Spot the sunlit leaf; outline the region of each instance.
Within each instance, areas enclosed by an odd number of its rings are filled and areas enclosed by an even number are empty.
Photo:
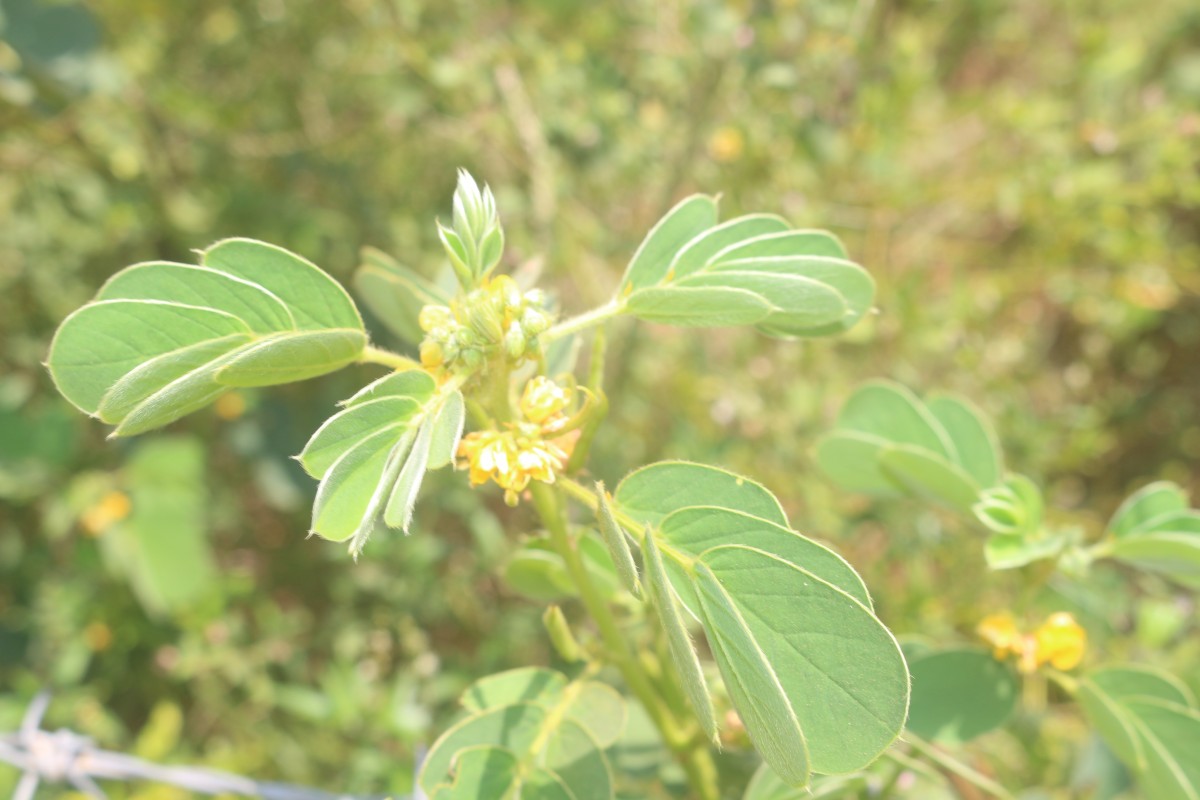
[[[781,218],[769,215],[748,215],[716,225],[715,204],[710,198],[695,195],[674,208],[652,231],[639,250],[618,291],[619,310],[648,321],[678,325],[707,327],[756,324],[761,332],[775,336],[817,336],[837,334],[852,327],[869,308],[874,296],[874,282],[863,269],[845,258],[845,251],[833,236],[819,231],[791,231]]]
[[[643,538],[647,580],[656,611],[667,635],[668,649],[697,719],[708,738],[715,743],[719,741],[715,712],[695,647],[685,626],[675,594],[668,579],[653,533],[648,531]]]
[[[314,504],[312,531],[332,541],[351,541],[351,552],[358,553],[379,523],[408,530],[416,497],[427,469],[435,468],[431,456],[436,455],[441,466],[447,464],[462,429],[463,401],[457,390],[439,391],[431,376],[417,369],[391,374],[372,383],[343,403],[344,408],[318,428],[298,458],[308,473],[321,481]]]
[[[230,387],[268,385],[301,380],[336,370],[359,359],[367,340],[359,314],[342,287],[311,263],[283,249],[252,240],[232,239],[216,243],[202,254],[200,265],[153,262],[131,266],[111,278],[92,301],[65,319],[52,342],[48,366],[58,388],[77,407],[117,427],[113,435],[131,435],[159,427],[208,404]]]
[[[686,244],[714,226],[717,221],[717,204],[714,198],[703,195],[692,195],[679,202],[648,233],[631,260],[621,284],[621,293],[658,283],[665,276],[674,257]]]
[[[499,757],[471,765],[470,786],[510,785],[503,782],[525,779],[534,767],[546,773],[533,783],[539,792],[549,790],[545,787],[564,787],[575,800],[609,800],[613,795],[611,771],[602,749],[616,741],[624,724],[624,703],[612,688],[594,681],[569,682],[561,674],[538,668],[524,668],[485,678],[470,688],[461,701],[470,715],[443,734],[431,748],[418,776],[418,785],[428,793],[454,786],[455,772],[464,755],[472,760],[471,751],[477,748],[499,748],[511,755],[513,759]],[[527,796],[522,784],[520,797]]]

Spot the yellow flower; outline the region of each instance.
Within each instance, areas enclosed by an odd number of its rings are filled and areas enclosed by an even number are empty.
[[[1068,612],[1059,612],[1052,615],[1031,634],[1020,631],[1012,615],[1007,613],[988,615],[977,625],[977,632],[993,649],[993,656],[998,660],[1005,660],[1010,657],[1017,659],[1019,672],[1030,675],[1040,667],[1048,663],[1056,669],[1067,670],[1074,668],[1081,662],[1086,646],[1086,632]]]
[[[119,491],[111,491],[84,512],[81,518],[81,523],[86,532],[93,536],[98,536],[105,532],[111,525],[124,519],[129,515],[132,509],[132,505],[129,496]]]
[[[537,376],[526,384],[519,406],[523,416],[531,422],[540,425],[545,424],[565,409],[572,399],[570,390],[559,386],[551,380],[543,376]]]
[[[994,659],[1003,660],[1011,655],[1019,655],[1021,647],[1021,634],[1012,615],[1007,613],[990,614],[979,622],[976,629],[979,636],[992,646]]]
[[[460,466],[469,468],[469,479],[472,485],[480,485],[490,480],[505,490],[505,500],[510,505],[516,505],[520,493],[527,488],[531,480],[554,484],[558,472],[565,467],[569,454],[555,443],[536,436],[520,435],[510,428],[504,431],[477,431],[464,436],[458,450]]]
[[[1056,669],[1069,670],[1079,665],[1085,652],[1087,639],[1086,632],[1068,612],[1058,612],[1050,616],[1033,634],[1036,645],[1036,660],[1039,665],[1048,663]]]

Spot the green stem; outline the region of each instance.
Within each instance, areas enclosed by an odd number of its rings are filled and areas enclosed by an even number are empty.
[[[608,659],[618,668],[630,690],[639,700],[660,732],[664,741],[680,761],[692,785],[702,800],[717,800],[717,773],[711,755],[696,726],[689,725],[690,730],[684,730],[665,705],[659,691],[653,684],[631,649],[625,635],[619,627],[608,603],[595,585],[579,553],[576,542],[569,533],[565,513],[558,494],[548,484],[533,482],[530,487],[536,509],[550,535],[552,545],[562,558],[587,610],[599,629]]]
[[[367,345],[359,359],[359,363],[371,363],[389,367],[397,371],[415,369],[422,369],[421,363],[404,355],[373,346]]]
[[[916,751],[945,770],[961,778],[977,788],[1003,800],[1015,800],[1014,796],[1000,784],[914,734],[907,732],[904,738]]]
[[[559,323],[540,335],[539,339],[544,344],[601,323],[621,312],[621,306],[616,300],[612,300],[607,303],[590,311]]]

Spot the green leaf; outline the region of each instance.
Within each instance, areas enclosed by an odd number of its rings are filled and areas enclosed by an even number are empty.
[[[765,214],[753,214],[732,219],[710,228],[690,241],[676,253],[663,277],[669,275],[676,279],[690,275],[713,263],[725,249],[765,235],[786,232],[791,226],[780,216]]]
[[[903,726],[908,694],[907,672],[898,644],[873,614],[865,587],[849,565],[826,548],[791,531],[777,499],[761,485],[725,470],[684,462],[662,462],[633,472],[622,481],[613,497],[613,516],[629,531],[651,526],[641,542],[647,562],[651,550],[661,553],[662,572],[682,603],[699,619],[733,701],[759,751],[773,768],[792,785],[804,785],[812,771],[843,772],[865,766],[897,736]]]
[[[230,387],[270,385],[306,379],[330,372],[357,361],[368,341],[358,312],[342,287],[311,263],[283,249],[252,240],[232,239],[217,243],[202,254],[200,266],[157,261],[132,266],[112,277],[93,300],[65,319],[52,342],[48,366],[60,393],[82,410],[118,427],[113,435],[132,435],[159,427],[206,405]]]
[[[411,523],[417,497],[429,464],[435,417],[428,414],[418,428],[411,449],[403,454],[403,464],[394,480],[388,500],[383,512],[384,521],[389,527],[402,529],[407,535]],[[357,552],[362,548],[352,545],[352,549]]]
[[[353,285],[358,296],[381,323],[403,340],[413,344],[419,343],[425,336],[417,321],[421,309],[427,305],[449,305],[450,295],[434,283],[401,264],[386,253],[371,247],[364,247],[361,252],[362,264],[354,274]]]
[[[438,784],[430,800],[477,800],[481,798],[519,798],[523,800],[574,800],[571,792],[554,774],[535,767],[522,768],[519,759],[510,751],[495,747],[479,746],[460,751],[455,758],[451,783]]]
[[[646,560],[647,580],[655,609],[666,632],[669,651],[697,719],[710,742],[720,743],[716,717],[711,698],[694,645],[684,623],[675,594],[667,577],[663,562],[652,531],[647,529],[643,541],[643,551]]]
[[[1200,733],[1200,712],[1176,704],[1153,699],[1134,699],[1126,704],[1142,743],[1144,768],[1139,771],[1138,781],[1148,800],[1200,800]]]
[[[1144,743],[1136,724],[1135,713],[1128,705],[1130,701],[1155,700],[1187,707],[1194,706],[1194,699],[1186,686],[1169,674],[1146,667],[1129,665],[1105,667],[1091,671],[1080,679],[1077,698],[1089,721],[1112,750],[1127,766],[1136,771],[1145,767]]]
[[[802,335],[809,336],[834,335],[848,330],[860,321],[873,304],[875,293],[875,281],[861,266],[845,259],[822,256],[777,256],[720,262],[713,264],[711,268],[717,275],[732,271],[747,271],[773,273],[797,276],[816,281],[834,290],[840,297],[844,310],[840,318],[825,325],[815,325],[805,330]]]
[[[968,514],[978,498],[981,488],[963,469],[945,459],[917,447],[908,445],[893,445],[881,450],[878,457],[880,466],[887,475],[914,495],[932,500]]]
[[[320,426],[298,457],[307,472],[321,481],[314,504],[312,532],[334,541],[350,541],[351,550],[356,556],[379,523],[408,530],[417,493],[434,454],[445,463],[461,432],[463,402],[460,394],[451,387],[439,392],[432,377],[419,369],[387,375],[359,391],[343,403],[344,408]]]
[[[578,592],[568,573],[562,558],[555,553],[539,548],[524,547],[516,551],[505,564],[503,574],[506,584],[524,597],[539,602],[553,602],[576,596]]]
[[[811,771],[837,773],[859,769],[872,761],[893,742],[903,728],[908,702],[908,675],[899,646],[884,626],[858,601],[804,569],[756,549],[737,545],[710,548],[693,566],[705,631],[731,696],[757,749],[780,776],[797,786],[806,782]]]
[[[866,774],[858,773],[849,775],[825,776],[815,778],[807,787],[799,788],[788,785],[764,762],[754,774],[741,800],[818,800],[870,796],[871,784]]]
[[[1021,534],[1006,534],[998,533],[990,536],[985,543],[985,559],[989,567],[994,570],[1018,568],[1037,561],[1057,557],[1068,543],[1067,537],[1060,535],[1026,536]]]
[[[620,293],[658,283],[666,274],[671,262],[679,251],[689,242],[717,224],[717,203],[714,197],[702,195],[692,195],[679,202],[652,228],[635,253],[620,284]]]
[[[757,323],[761,332],[775,336],[819,336],[839,333],[854,325],[869,308],[874,296],[874,282],[864,270],[846,259],[844,250],[833,236],[819,231],[791,231],[779,216],[749,215],[717,225],[715,201],[695,195],[674,208],[648,235],[617,291],[621,311],[648,321],[679,325],[709,327]]]
[[[217,579],[216,566],[208,540],[208,500],[205,476],[205,452],[201,441],[191,437],[166,437],[145,443],[135,450],[124,470],[125,484],[132,502],[130,516],[99,539],[108,565],[126,577],[142,605],[153,615],[177,612],[193,607],[210,591]]]
[[[907,729],[924,738],[950,743],[963,743],[999,727],[1007,720],[1014,708],[1018,697],[1018,682],[1013,672],[1008,666],[997,661],[987,652],[971,649],[936,652],[911,661],[909,667],[912,678],[912,694]]]
[[[1188,509],[1188,499],[1186,493],[1175,483],[1168,481],[1159,481],[1147,485],[1128,497],[1115,512],[1108,525],[1108,529],[1114,536],[1121,537],[1136,532],[1139,527],[1157,517],[1170,512],[1184,511]]]
[[[686,461],[665,461],[646,466],[631,473],[622,480],[614,494],[614,501],[619,508],[642,524],[657,524],[667,515],[682,508],[697,506],[710,506],[739,511],[784,526],[789,525],[786,516],[777,499],[759,483],[723,469]]]
[[[560,674],[531,667],[489,677],[470,689],[462,700],[470,715],[442,735],[431,748],[416,781],[427,794],[451,778],[450,772],[462,753],[478,747],[501,747],[518,760],[518,774],[524,774],[534,765],[568,789],[574,800],[607,800],[613,796],[612,776],[600,742],[613,743],[624,724],[623,700],[611,688],[593,681],[566,682]],[[488,769],[496,770],[496,781],[504,777],[511,761],[497,758]],[[482,766],[473,775],[473,781],[493,780]],[[613,708],[621,709],[619,718],[612,716]]]
[[[439,469],[452,463],[464,430],[465,418],[465,402],[461,394],[456,392],[448,396],[433,421],[428,462],[428,469]]]
[[[882,450],[888,446],[888,441],[878,436],[859,432],[838,430],[820,437],[816,446],[816,461],[821,470],[833,481],[847,490],[881,497],[902,496],[905,491],[879,465],[879,456]]]
[[[1001,453],[996,435],[987,418],[964,399],[942,395],[932,397],[926,401],[926,407],[950,437],[963,469],[984,489],[1001,483],[1004,472]]]
[[[641,597],[641,590],[638,578],[638,573],[626,535],[615,519],[603,483],[596,482],[595,489],[597,500],[597,514],[601,535],[615,566],[617,573],[626,589],[636,597]]]
[[[1186,586],[1200,589],[1200,532],[1182,532],[1156,531],[1154,532],[1130,534],[1113,542],[1110,553],[1112,557],[1143,570],[1160,572]]]
[[[734,289],[751,293],[769,303],[770,312],[761,320],[760,330],[775,336],[804,335],[810,330],[821,329],[841,322],[849,312],[846,302],[839,292],[826,284],[801,275],[753,271],[722,271],[698,273],[677,281],[674,288],[662,290],[671,293],[695,287],[729,290]],[[630,298],[631,305],[642,293],[636,291]]]
[[[524,667],[488,676],[474,683],[459,701],[467,711],[474,714],[516,703],[532,703],[573,720],[589,731],[601,748],[608,748],[621,734],[625,725],[626,713],[625,702],[619,693],[609,685],[597,681],[585,680],[568,681],[563,674],[553,670],[537,667]]]
[[[872,435],[891,443],[911,445],[929,452],[955,464],[956,455],[947,433],[920,400],[906,388],[897,383],[886,381],[873,381],[865,384],[855,391],[840,411],[836,424],[837,429]]]
[[[578,596],[578,591],[562,559],[547,539],[539,538],[527,542],[511,556],[505,567],[505,580],[515,590],[528,598],[542,602],[552,602],[566,598]],[[605,545],[593,535],[589,534],[580,538],[578,542],[580,554],[598,588],[607,593],[616,592],[619,587],[619,581],[613,561]]]
[[[708,506],[694,506],[673,511],[660,522],[659,535],[673,548],[689,556],[698,557],[707,550],[723,544],[742,544],[764,551],[809,571],[845,592],[870,609],[873,602],[862,579],[842,557],[828,548],[784,526],[738,511]]]
[[[716,327],[752,324],[766,319],[775,308],[770,302],[758,294],[744,289],[720,286],[701,287],[691,286],[667,288],[653,287],[636,291],[623,305],[625,311],[645,321],[679,326]]]
[[[807,229],[798,229],[760,235],[725,248],[709,262],[718,264],[741,260],[803,256],[808,257],[828,257],[845,259],[847,254],[843,245],[837,237],[827,231]]]

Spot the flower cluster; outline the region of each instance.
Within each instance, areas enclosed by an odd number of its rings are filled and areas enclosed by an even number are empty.
[[[564,411],[571,402],[572,392],[539,375],[527,383],[519,404],[520,420],[504,424],[504,429],[473,432],[463,437],[458,450],[461,468],[468,468],[471,485],[481,485],[491,480],[505,490],[505,501],[511,506],[516,505],[521,492],[527,488],[531,480],[554,483],[557,473],[564,469],[574,445],[575,437],[563,431],[569,421]]]
[[[1082,660],[1087,642],[1086,632],[1069,612],[1058,612],[1051,615],[1033,632],[1022,632],[1011,614],[1005,613],[989,615],[982,620],[977,627],[978,634],[993,647],[993,656],[1001,661],[1011,657],[1017,659],[1019,671],[1028,675],[1046,663],[1057,669],[1064,670],[1074,669]]]
[[[544,306],[544,294],[536,289],[523,293],[511,277],[502,275],[487,279],[476,289],[455,299],[450,306],[426,305],[419,314],[418,322],[426,336],[420,347],[421,363],[429,369],[462,367],[471,371],[502,352],[514,364],[537,351],[537,337],[550,327],[551,319]]]

